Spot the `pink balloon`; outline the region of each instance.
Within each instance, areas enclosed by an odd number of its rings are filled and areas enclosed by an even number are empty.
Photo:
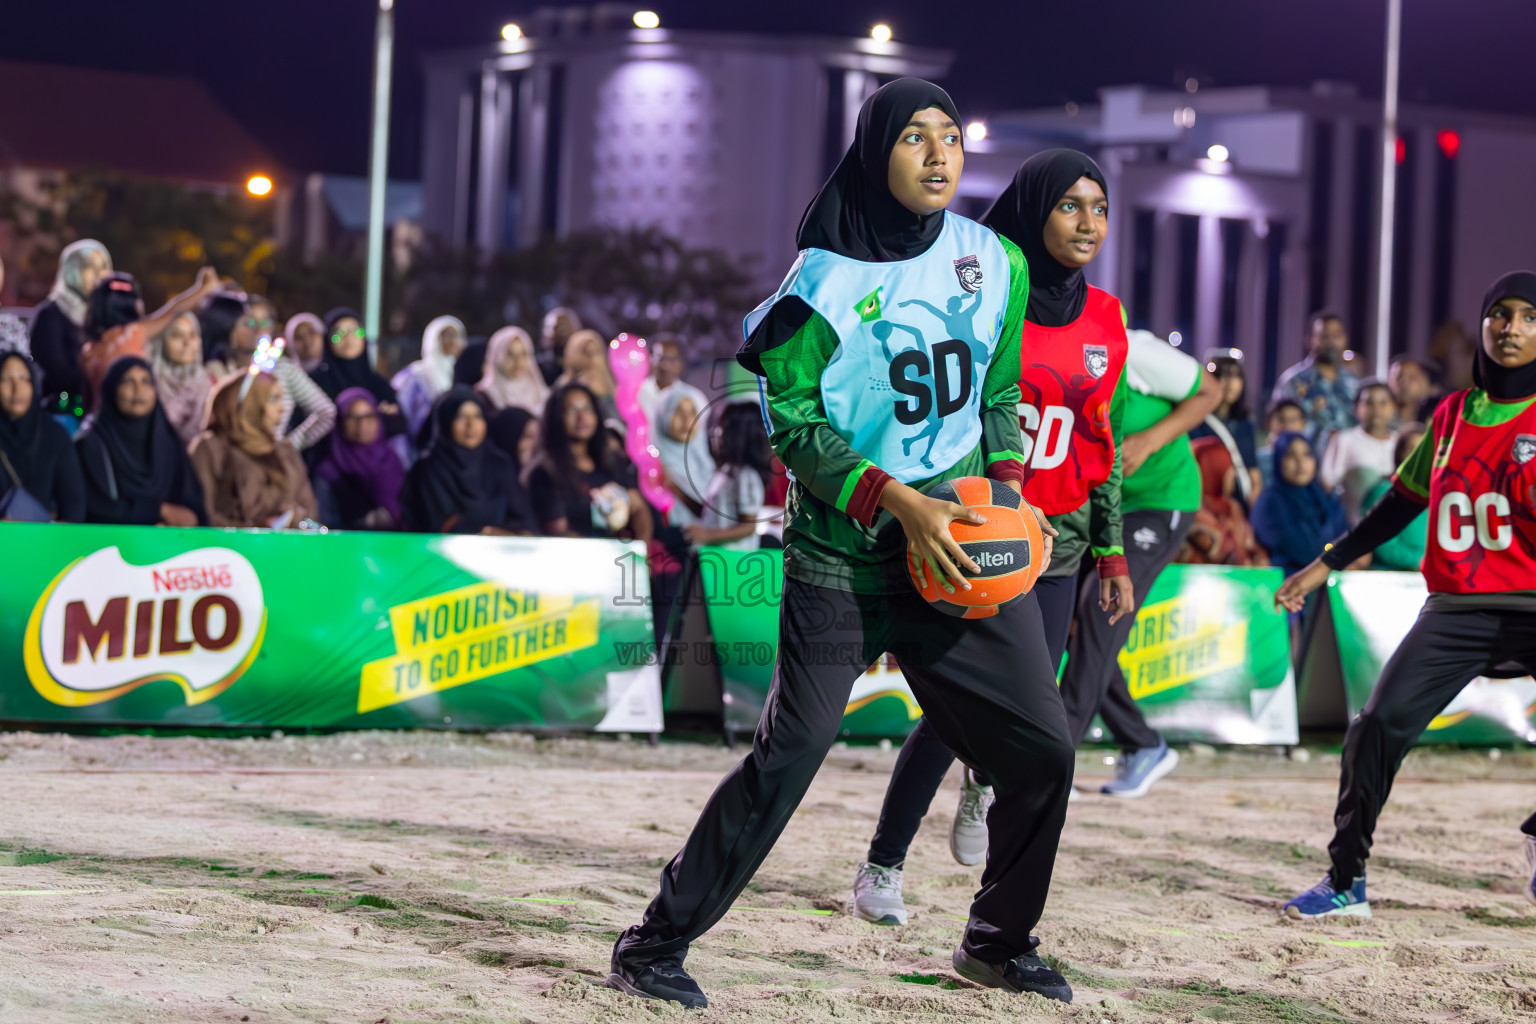
[[[665,476],[659,461],[659,452],[649,438],[650,423],[638,400],[639,388],[650,372],[650,356],[645,339],[623,332],[609,343],[608,358],[616,384],[615,403],[627,426],[625,448],[638,473],[640,491],[657,510],[664,513],[672,507],[673,495],[665,484]]]

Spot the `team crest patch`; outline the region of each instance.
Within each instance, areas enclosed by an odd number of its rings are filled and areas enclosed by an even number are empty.
[[[1095,378],[1101,378],[1107,370],[1109,361],[1107,346],[1085,345],[1083,355],[1085,368],[1089,375]]]
[[[974,255],[969,255],[954,261],[955,270],[961,286],[967,293],[976,293],[983,284],[983,274],[978,256]]]
[[[1536,435],[1526,434],[1521,434],[1516,437],[1512,447],[1512,457],[1515,462],[1522,465],[1531,461],[1536,455]]]

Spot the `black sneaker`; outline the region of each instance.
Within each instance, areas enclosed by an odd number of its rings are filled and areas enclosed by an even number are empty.
[[[962,948],[957,948],[952,957],[953,968],[963,978],[988,988],[1001,988],[1016,992],[1032,992],[1044,997],[1068,1003],[1072,1003],[1072,991],[1066,979],[1033,953],[1022,955],[1000,964],[987,963],[972,956]]]
[[[705,1009],[709,1003],[698,985],[685,970],[680,958],[659,959],[637,968],[627,967],[615,956],[611,965],[611,972],[605,982],[606,986],[636,997],[678,1002],[685,1008]]]

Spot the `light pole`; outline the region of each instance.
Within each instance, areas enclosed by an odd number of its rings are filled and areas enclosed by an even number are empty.
[[[364,324],[368,337],[370,362],[374,361],[381,322],[385,203],[393,36],[393,0],[378,0],[369,173],[369,211],[367,241]]]
[[[1397,142],[1398,138],[1398,93],[1401,23],[1401,0],[1387,0],[1388,10],[1382,132],[1382,156],[1380,198],[1380,229],[1378,255],[1377,311],[1375,334],[1375,376],[1384,380],[1388,373],[1390,358],[1390,345]]]

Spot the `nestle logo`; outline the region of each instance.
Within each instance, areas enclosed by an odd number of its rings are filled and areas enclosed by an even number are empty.
[[[986,551],[982,551],[972,557],[978,566],[985,568],[1011,566],[1015,559],[1012,552],[1001,553]]]
[[[233,579],[228,564],[214,566],[196,567],[172,567],[152,572],[155,592],[179,592],[233,588]]]

